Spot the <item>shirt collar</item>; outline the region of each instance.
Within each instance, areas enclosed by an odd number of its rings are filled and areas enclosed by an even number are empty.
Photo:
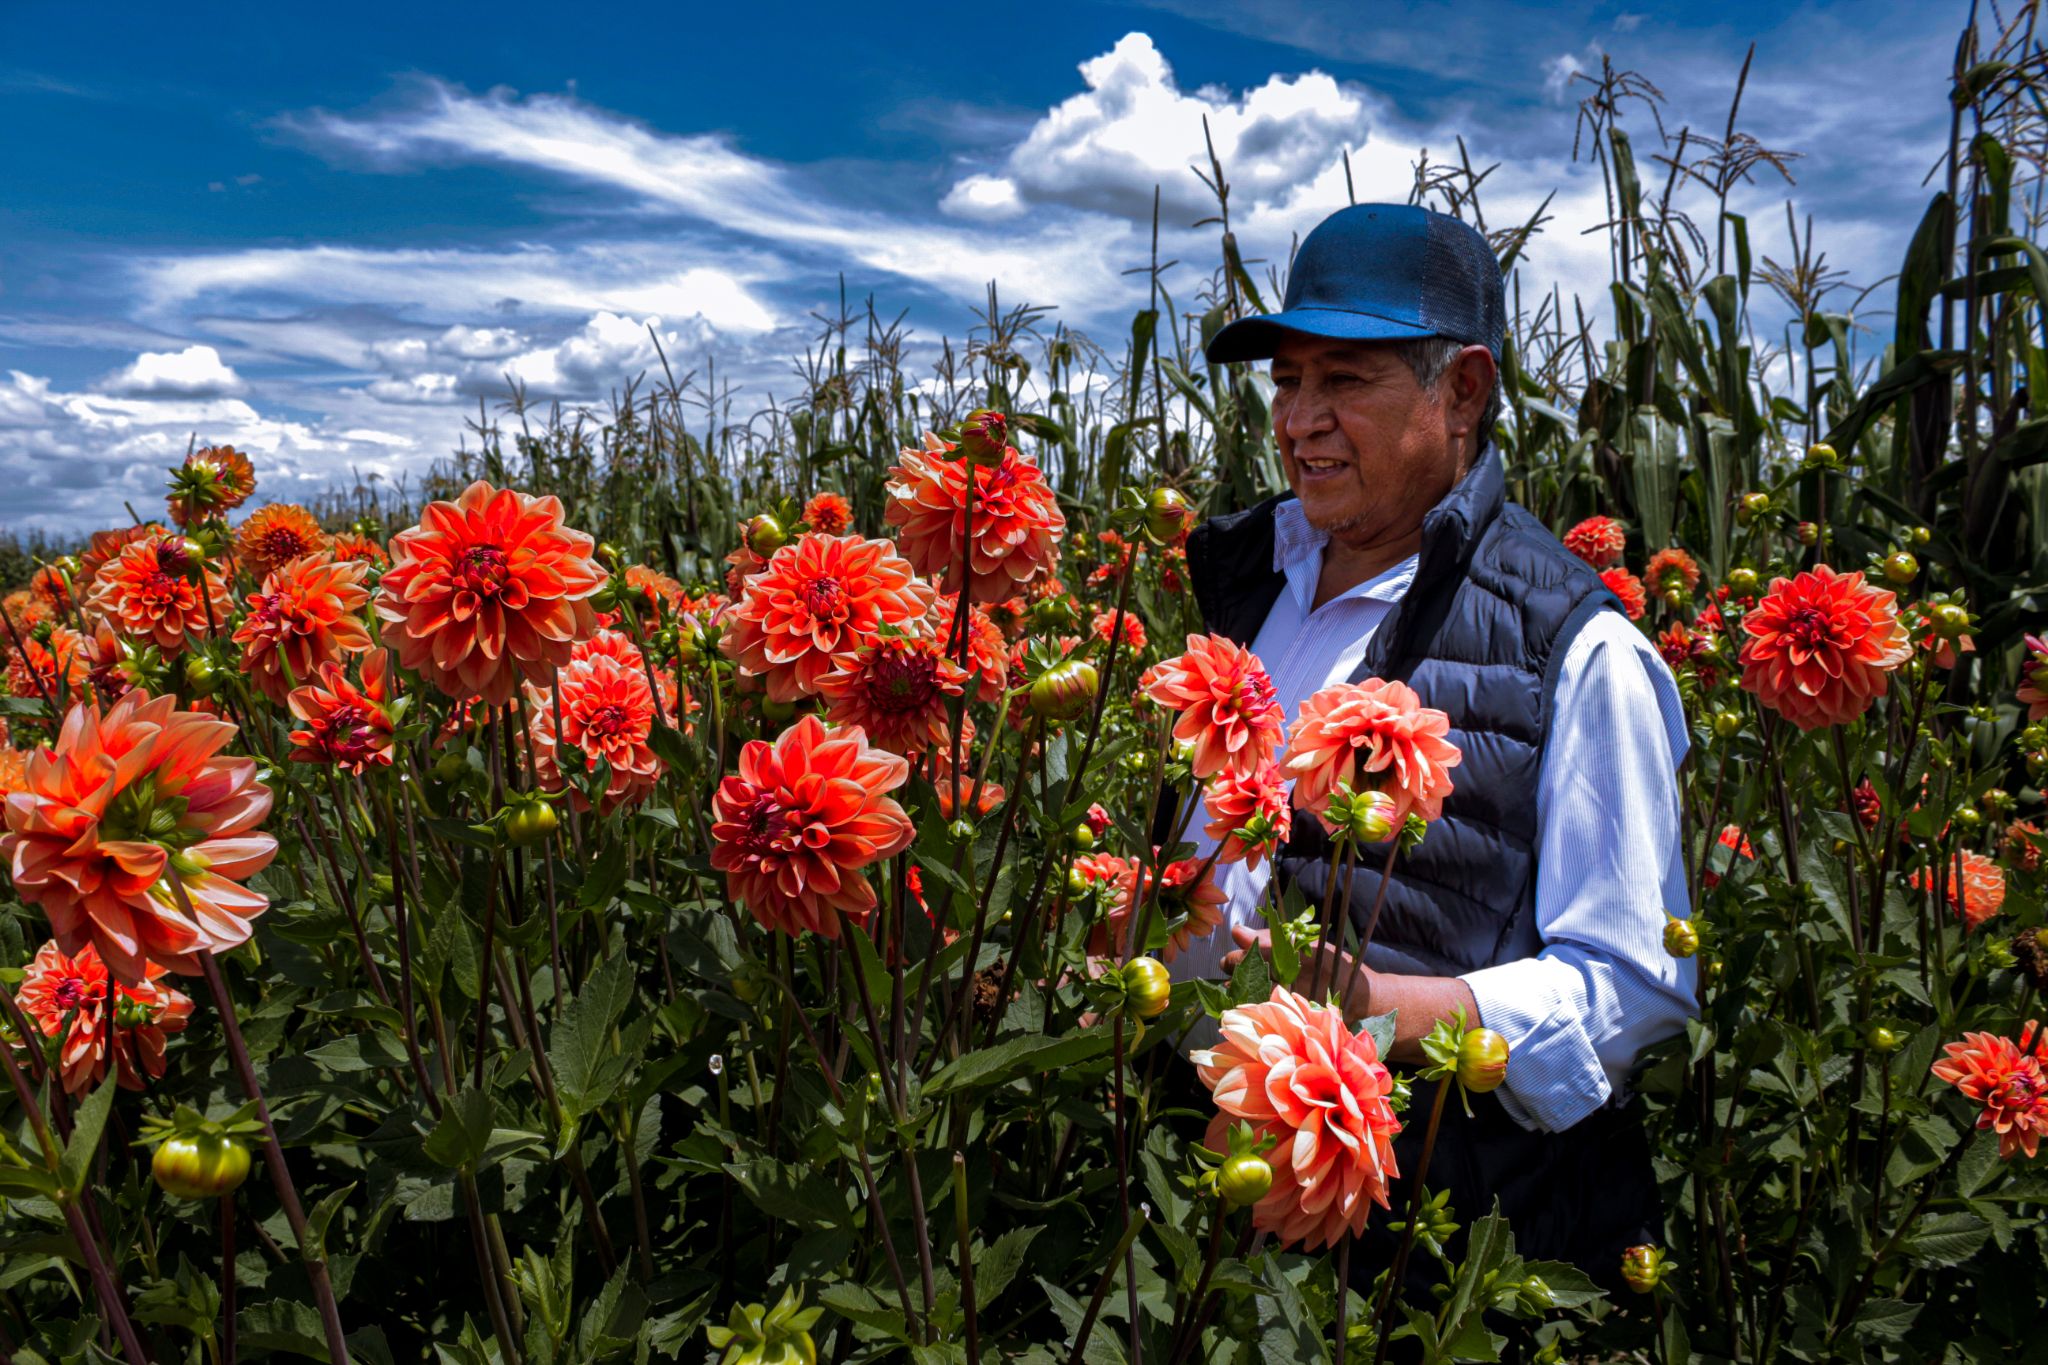
[[[1273,571],[1283,574],[1304,616],[1310,609],[1329,536],[1311,525],[1298,498],[1283,500],[1274,510]],[[1419,554],[1411,556],[1331,600],[1368,599],[1391,603],[1401,600],[1412,584],[1419,565]]]

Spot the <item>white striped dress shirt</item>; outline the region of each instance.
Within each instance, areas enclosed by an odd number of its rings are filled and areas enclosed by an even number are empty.
[[[1696,963],[1672,958],[1662,948],[1666,907],[1679,914],[1688,906],[1676,770],[1690,745],[1676,682],[1648,639],[1617,611],[1595,613],[1570,643],[1561,667],[1538,786],[1535,915],[1543,947],[1537,956],[1465,974],[1484,1024],[1506,1036],[1512,1052],[1507,1079],[1499,1093],[1510,1115],[1525,1127],[1561,1131],[1619,1096],[1641,1049],[1679,1032],[1694,1011]],[[1315,609],[1312,605],[1328,537],[1309,525],[1298,500],[1276,507],[1274,566],[1287,580],[1252,645],[1272,679],[1290,725],[1308,695],[1351,678],[1379,624],[1411,586],[1419,564],[1415,556]],[[1259,907],[1270,877],[1270,859],[1254,870],[1241,863],[1218,864],[1216,879],[1228,898],[1223,926],[1179,955],[1170,967],[1175,978],[1218,977],[1233,925],[1264,926]],[[1201,857],[1213,848],[1196,819],[1193,834]],[[1209,1030],[1197,1026],[1187,1045],[1204,1046]]]

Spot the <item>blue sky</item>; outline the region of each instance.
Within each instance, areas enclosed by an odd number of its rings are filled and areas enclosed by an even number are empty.
[[[1141,284],[1119,272],[1144,260],[1153,184],[1163,186],[1166,252],[1187,261],[1168,284],[1191,296],[1216,253],[1194,164],[1206,112],[1224,152],[1241,239],[1269,258],[1344,200],[1339,155],[1349,148],[1361,198],[1402,198],[1418,148],[1444,154],[1461,132],[1478,159],[1503,163],[1487,186],[1497,223],[1558,190],[1557,222],[1532,252],[1529,282],[1588,292],[1603,285],[1598,176],[1571,158],[1576,69],[1596,69],[1603,51],[1663,87],[1666,126],[1718,127],[1746,44],[1759,43],[1743,123],[1768,145],[1803,150],[1796,187],[1768,180],[1743,195],[1765,253],[1781,242],[1785,200],[1814,217],[1828,258],[1865,284],[1891,271],[1928,193],[1919,183],[1945,135],[1945,71],[1963,5],[1369,4],[1189,0],[962,7],[729,5],[599,9],[528,4],[93,6],[10,0],[0,19],[0,386],[0,527],[78,533],[150,503],[191,434],[252,450],[270,496],[300,496],[356,469],[396,477],[445,453],[509,369],[537,395],[591,403],[652,363],[651,324],[683,367],[712,354],[756,395],[780,388],[839,285],[908,317],[919,343],[964,332],[985,280],[1105,339],[1122,328]],[[1636,114],[1638,147],[1656,135]]]

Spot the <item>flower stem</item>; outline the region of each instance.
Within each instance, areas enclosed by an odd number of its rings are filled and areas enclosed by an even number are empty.
[[[221,1354],[222,1365],[236,1365],[237,1351],[236,1320],[237,1277],[235,1261],[236,1253],[236,1215],[234,1194],[231,1192],[219,1198],[221,1241],[220,1287],[223,1319]]]
[[[1448,1095],[1454,1082],[1452,1076],[1446,1075],[1439,1080],[1417,1167],[1413,1174],[1406,1223],[1374,1316],[1375,1353],[1373,1365],[1382,1365],[1386,1357],[1392,1308],[1406,1270],[1408,1258],[1416,1234],[1416,1225],[1423,1199],[1424,1183]],[[1346,1291],[1340,1282],[1339,1295]]]

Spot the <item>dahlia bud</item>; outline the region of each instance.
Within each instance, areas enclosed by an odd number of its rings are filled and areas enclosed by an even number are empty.
[[[1664,929],[1663,941],[1667,954],[1676,959],[1685,959],[1695,956],[1699,947],[1699,938],[1696,926],[1689,919],[1670,916]]]
[[[1624,1250],[1620,1270],[1621,1278],[1634,1292],[1647,1294],[1655,1290],[1661,1282],[1666,1270],[1666,1257],[1663,1249],[1648,1245],[1638,1245]]]
[[[1510,1049],[1504,1035],[1487,1028],[1474,1028],[1464,1034],[1457,1051],[1456,1072],[1459,1083],[1465,1090],[1476,1093],[1487,1093],[1499,1087],[1504,1081],[1508,1065]]]
[[[1096,842],[1095,830],[1085,821],[1076,825],[1070,833],[1070,842],[1075,849],[1084,852],[1092,849]]]
[[[1100,803],[1093,803],[1085,814],[1084,818],[1095,836],[1099,838],[1107,832],[1112,823],[1112,818]]]
[[[1966,832],[1974,832],[1982,827],[1983,821],[1982,813],[1974,807],[1966,804],[1958,807],[1953,816],[1953,821],[1957,828]]]
[[[1045,719],[1062,720],[1078,716],[1093,703],[1100,686],[1099,673],[1094,666],[1084,661],[1070,659],[1051,666],[1032,682],[1029,693],[1029,704],[1033,713]]]
[[[1739,735],[1743,726],[1743,717],[1739,712],[1729,711],[1721,711],[1714,716],[1712,724],[1715,737],[1725,740],[1732,739]]]
[[[990,408],[972,412],[960,425],[958,450],[970,465],[981,467],[994,467],[1001,465],[1008,445],[1008,420],[1002,412]]]
[[[1931,542],[1931,529],[1922,525],[1913,527],[1908,535],[1909,543],[1918,548],[1926,548]]]
[[[1171,982],[1168,970],[1156,957],[1140,956],[1123,965],[1121,974],[1127,1007],[1142,1020],[1156,1018],[1166,1010],[1170,1004]]]
[[[1270,1164],[1265,1158],[1255,1153],[1241,1153],[1227,1158],[1217,1173],[1217,1191],[1231,1207],[1242,1207],[1257,1203],[1271,1190],[1274,1174]]]
[[[1972,623],[1967,608],[1957,603],[1950,602],[1937,605],[1931,612],[1932,622],[1936,632],[1944,639],[1952,641],[1967,633]]]
[[[794,701],[779,701],[770,696],[764,696],[760,703],[763,718],[775,724],[786,724],[794,720],[798,711],[798,703]]]
[[[1893,552],[1882,561],[1881,570],[1884,577],[1889,581],[1898,585],[1904,585],[1913,581],[1919,575],[1919,567],[1916,557],[1902,549]]]
[[[1756,520],[1769,514],[1772,504],[1768,493],[1752,492],[1742,496],[1738,503],[1736,515],[1739,524],[1748,526]]]
[[[1866,1044],[1870,1050],[1881,1055],[1888,1055],[1897,1050],[1902,1041],[1895,1031],[1883,1025],[1872,1025],[1866,1033]]]
[[[1358,843],[1377,844],[1394,835],[1394,800],[1383,792],[1375,790],[1352,794],[1341,789],[1332,795],[1326,814],[1331,823]]]
[[[757,555],[766,557],[787,542],[787,533],[779,521],[772,515],[764,513],[751,518],[743,527],[743,536],[746,546]]]
[[[1066,874],[1066,888],[1068,896],[1077,898],[1086,894],[1091,884],[1087,875],[1077,866],[1070,865]]]
[[[217,666],[206,655],[194,653],[187,658],[183,670],[186,687],[197,697],[209,697],[218,692],[222,681]]]
[[[1984,945],[1984,960],[1986,965],[1995,970],[2005,970],[2017,967],[2017,958],[2010,939],[1990,939]]]
[[[1162,546],[1176,543],[1184,536],[1194,520],[1194,511],[1184,494],[1170,486],[1154,489],[1149,496],[1143,516],[1143,532],[1153,543]]]
[[[1983,809],[1999,815],[2009,814],[2015,807],[2014,798],[2002,788],[1993,787],[1985,791],[1979,798],[1979,804]]]
[[[1809,521],[1800,521],[1795,528],[1796,537],[1802,546],[1811,547],[1817,545],[1820,539],[1820,529],[1816,523]]]
[[[1826,443],[1816,443],[1807,450],[1804,463],[1808,469],[1838,469],[1841,463],[1839,455],[1833,447]]]
[[[1760,579],[1756,569],[1746,566],[1740,566],[1730,571],[1727,578],[1727,586],[1730,592],[1743,597],[1754,596],[1760,587]]]
[[[199,546],[188,537],[166,536],[157,542],[157,562],[162,572],[197,583],[203,571],[203,554]]]

